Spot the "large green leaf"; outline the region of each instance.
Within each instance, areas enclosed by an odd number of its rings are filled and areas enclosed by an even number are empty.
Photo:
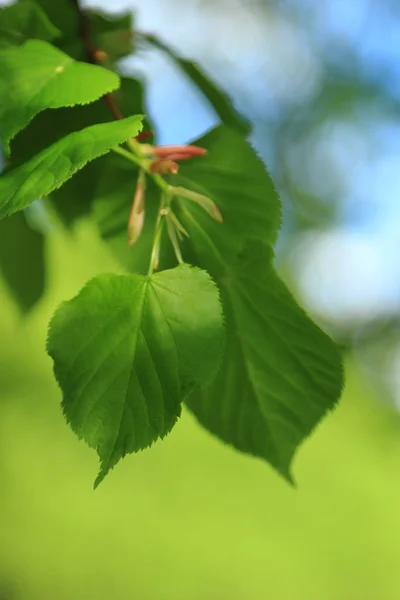
[[[110,123],[95,125],[70,134],[44,150],[22,165],[0,176],[0,218],[24,208],[34,201],[47,195],[54,190],[58,188],[88,162],[108,152],[112,147],[122,143],[128,139],[137,135],[141,128],[142,115],[137,115],[126,119]]]
[[[150,277],[135,275],[129,276],[101,275],[89,282],[76,297],[59,308],[51,322],[47,349],[54,362],[55,375],[63,391],[63,407],[65,415],[73,430],[99,453],[101,467],[95,485],[99,483],[121,457],[151,445],[154,441],[165,436],[172,428],[181,412],[181,403],[195,386],[207,384],[216,374],[221,356],[223,339],[222,315],[216,286],[205,272],[183,264],[175,269],[159,273]]]
[[[31,228],[27,222],[25,215],[22,211],[0,221],[0,270],[11,292],[23,313],[30,310],[42,296],[45,286],[45,275],[44,238],[41,233]]]
[[[222,367],[213,385],[203,392],[198,392],[189,398],[188,404],[201,423],[226,442],[243,451],[268,460],[285,477],[292,481],[290,466],[295,450],[329,409],[333,407],[341,392],[343,381],[341,362],[335,345],[307,316],[275,273],[272,261],[272,251],[268,246],[255,242],[247,246],[236,267],[227,270],[224,279],[220,282],[227,319],[228,338]]]
[[[18,45],[29,39],[34,38],[41,39],[45,41],[51,41],[60,35],[60,31],[51,23],[46,14],[36,3],[27,0],[23,3],[17,3],[0,9],[0,48],[11,45]]]
[[[0,51],[0,96],[2,100],[0,107],[0,135],[6,151],[9,152],[9,141],[39,112],[48,108],[56,108],[78,104],[86,104],[119,87],[119,77],[115,73],[97,66],[78,62],[46,42],[37,40],[31,40],[22,45]]]
[[[189,400],[190,406],[204,425],[225,441],[244,451],[263,457],[285,476],[290,477],[290,462],[296,448],[329,409],[334,406],[340,394],[343,378],[338,350],[333,343],[303,312],[275,273],[272,260],[272,246],[275,241],[280,219],[280,204],[269,176],[255,154],[236,133],[221,126],[194,143],[209,149],[208,156],[183,164],[175,182],[210,196],[222,212],[223,224],[216,222],[199,205],[184,199],[179,199],[178,215],[191,238],[183,248],[183,258],[211,272],[219,285],[228,321],[228,343],[222,368],[214,384],[205,392]],[[249,246],[245,256],[238,263],[238,258],[248,238],[260,241],[262,245]]]
[[[204,74],[195,63],[181,57],[177,54],[167,45],[154,35],[143,35],[144,39],[152,45],[165,53],[186,76],[196,86],[211,105],[220,119],[222,123],[244,134],[249,132],[250,126],[241,115],[237,112],[227,94],[213,81]]]

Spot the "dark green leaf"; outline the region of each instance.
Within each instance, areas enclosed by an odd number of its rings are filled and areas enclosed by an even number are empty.
[[[100,124],[72,133],[41,152],[26,163],[0,176],[0,218],[24,208],[36,200],[47,195],[59,187],[87,163],[96,158],[108,152],[112,147],[122,143],[128,139],[137,135],[141,128],[142,115],[139,115],[111,123]]]
[[[73,2],[70,0],[35,0],[35,3],[42,8],[50,20],[62,33],[62,39],[69,39],[72,37],[76,36],[79,30],[79,23],[78,14]],[[20,0],[20,4],[25,4],[31,0]]]
[[[204,253],[208,260],[214,257],[213,265],[207,266],[217,273],[221,267],[221,261],[228,263],[234,261],[245,240],[250,237],[261,239],[272,245],[276,242],[277,234],[281,220],[281,209],[279,199],[270,177],[263,164],[254,151],[238,133],[221,125],[193,143],[209,150],[207,155],[182,163],[178,175],[170,180],[172,184],[194,190],[212,199],[222,215],[223,224],[216,222],[200,207],[194,206],[192,202],[179,199],[180,206],[189,209],[190,214],[195,216],[196,228],[206,232],[218,252],[209,253],[209,242],[205,239],[199,245],[197,250]]]
[[[250,126],[245,120],[235,109],[227,94],[202,72],[194,62],[182,58],[177,54],[167,45],[154,35],[144,35],[144,39],[156,48],[166,53],[169,57],[178,67],[196,86],[210,103],[219,117],[222,123],[234,129],[243,134],[247,134],[250,130]]]
[[[11,45],[19,45],[31,38],[35,38],[47,41],[51,41],[60,35],[60,31],[54,26],[40,7],[32,1],[26,1],[23,3],[17,3],[0,9],[0,48]]]
[[[90,281],[76,297],[59,308],[51,322],[47,349],[54,362],[55,375],[63,391],[63,407],[65,415],[73,430],[98,452],[102,467],[94,485],[100,483],[110,469],[125,455],[143,449],[168,433],[174,425],[181,412],[181,403],[194,387],[208,383],[216,374],[221,356],[223,339],[222,315],[216,286],[204,271],[184,265],[172,270],[156,274],[150,277],[135,275],[130,276],[102,275]]]
[[[303,312],[275,273],[272,262],[272,246],[275,241],[280,219],[280,205],[271,180],[255,153],[238,135],[221,126],[194,143],[209,150],[208,155],[182,164],[179,175],[170,181],[204,194],[214,201],[222,213],[223,223],[218,223],[192,202],[181,198],[176,200],[178,216],[191,237],[183,242],[183,259],[209,271],[218,283],[228,319],[228,343],[222,368],[214,384],[206,391],[189,400],[190,406],[204,425],[225,441],[244,451],[263,457],[285,476],[290,478],[290,462],[296,448],[338,399],[342,385],[342,370],[337,349],[333,343]],[[248,238],[260,240],[261,246],[252,245],[238,263],[238,259]]]
[[[77,62],[46,42],[35,40],[31,40],[20,46],[0,51],[0,96],[2,100],[0,107],[0,134],[6,151],[9,151],[9,141],[38,113],[48,108],[56,108],[90,103],[119,86],[119,78],[115,73],[98,66]]]
[[[42,234],[32,229],[27,223],[25,215],[22,211],[18,213],[0,221],[0,270],[11,292],[23,313],[29,311],[43,295],[45,286],[44,239]]]
[[[236,268],[227,270],[224,280],[220,282],[227,319],[228,338],[222,367],[213,385],[203,392],[198,392],[189,398],[188,404],[201,423],[224,441],[243,451],[265,459],[285,477],[292,481],[290,466],[296,449],[329,409],[333,408],[341,392],[343,381],[342,369],[337,349],[330,339],[306,316],[274,271],[271,248],[256,242],[247,246]]]
[[[122,14],[114,15],[91,11],[88,13],[90,21],[90,25],[93,36],[94,45],[98,48],[105,52],[109,60],[113,62],[132,53],[133,51],[133,32],[132,13],[129,11]]]

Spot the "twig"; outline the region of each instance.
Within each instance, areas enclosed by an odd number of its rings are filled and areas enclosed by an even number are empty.
[[[87,14],[81,7],[78,0],[70,0],[77,13],[79,21],[79,36],[82,42],[86,56],[86,61],[92,64],[98,64],[97,56],[98,50],[94,45],[91,37],[90,20]],[[121,120],[123,117],[111,95],[112,94],[106,94],[102,97],[116,120]]]

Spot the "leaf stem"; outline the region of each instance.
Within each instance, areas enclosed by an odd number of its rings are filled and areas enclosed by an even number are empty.
[[[158,268],[159,248],[160,250],[161,237],[164,224],[164,220],[160,211],[158,215],[156,224],[155,228],[155,232],[153,241],[152,248],[147,276],[150,277],[153,273],[154,269]]]
[[[138,155],[135,151],[136,149],[136,144],[140,149],[140,145],[134,140],[129,140],[129,146],[133,149],[135,149],[131,152],[119,146],[113,147],[112,150],[115,153],[134,163],[146,172],[155,182],[158,186],[164,193],[169,194],[170,190],[170,185],[159,175],[151,171],[146,163],[146,159],[144,159]]]

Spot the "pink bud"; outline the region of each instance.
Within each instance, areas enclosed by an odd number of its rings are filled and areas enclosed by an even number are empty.
[[[168,159],[172,158],[172,155],[179,155],[179,160],[183,160],[198,156],[202,156],[206,154],[207,150],[203,148],[197,146],[191,145],[172,145],[168,146],[153,146],[153,151],[155,155],[159,158],[164,158]]]

